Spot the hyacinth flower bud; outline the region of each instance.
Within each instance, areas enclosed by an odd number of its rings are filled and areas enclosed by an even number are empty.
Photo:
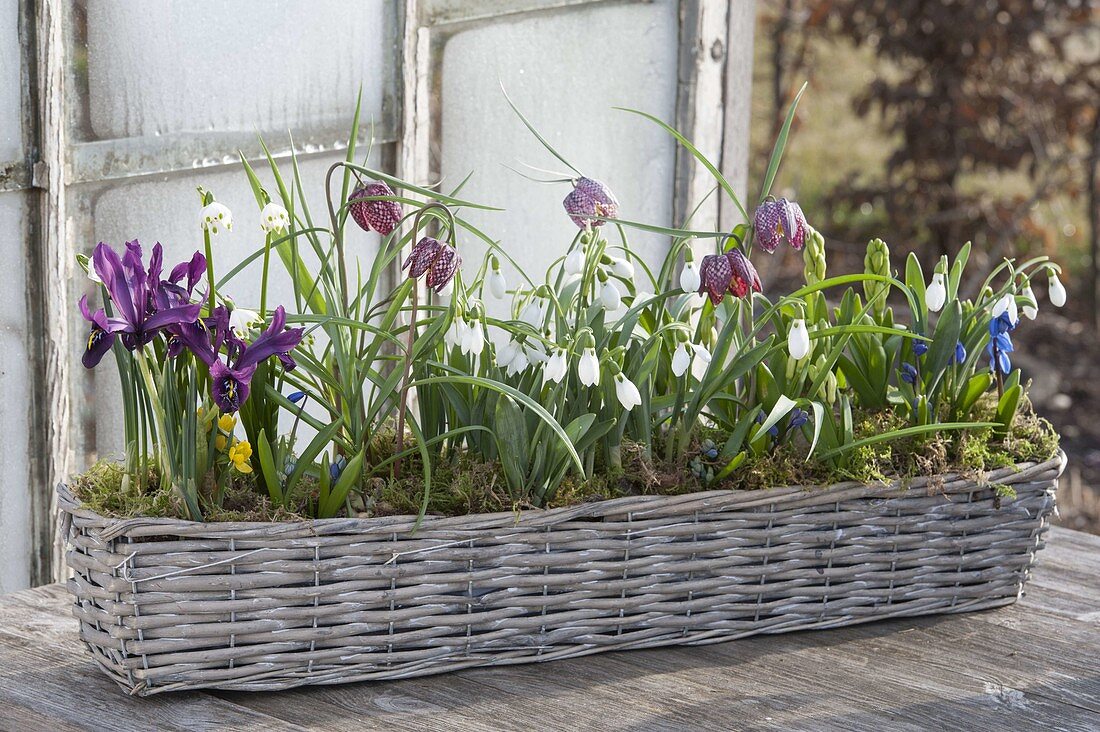
[[[686,247],[684,255],[684,264],[680,274],[679,281],[681,289],[685,292],[690,293],[696,293],[700,291],[701,281],[700,271],[694,260],[694,255],[690,247]]]
[[[1051,271],[1049,275],[1048,284],[1048,297],[1051,303],[1056,307],[1061,308],[1066,304],[1067,298],[1067,293],[1056,272]]]
[[[804,319],[799,318],[794,320],[791,325],[788,335],[788,351],[792,359],[798,360],[804,358],[810,351],[810,341],[809,336]]]
[[[890,253],[887,245],[883,240],[875,238],[869,241],[864,260],[864,273],[884,277],[890,277]],[[867,302],[872,302],[876,314],[881,314],[885,307],[885,294],[890,286],[887,282],[867,280],[862,283]]]
[[[823,236],[815,230],[810,228],[803,253],[804,269],[804,278],[807,285],[813,285],[823,281],[826,277],[827,263],[826,265],[825,242]]]
[[[383,200],[359,200],[371,197],[389,196],[393,198],[396,194],[388,184],[382,181],[376,181],[365,185],[359,184],[352,192],[348,200],[348,208],[354,220],[365,231],[374,231],[384,235],[390,234],[398,225],[402,216],[401,205],[395,201]]]
[[[507,284],[504,276],[500,269],[499,261],[494,255],[491,259],[492,270],[489,276],[489,287],[490,293],[494,298],[499,300],[505,298],[507,290]]]
[[[216,235],[222,230],[231,230],[233,217],[230,209],[223,204],[215,201],[203,206],[200,210],[200,225],[202,230],[207,231],[211,234]]]
[[[1029,282],[1025,282],[1021,290],[1021,295],[1025,300],[1022,310],[1024,316],[1031,320],[1035,320],[1038,314],[1037,299],[1034,292],[1031,287]]]
[[[754,215],[754,226],[756,234],[756,241],[763,250],[769,253],[774,253],[780,244],[784,242],[796,250],[801,250],[805,245],[808,227],[805,217],[799,205],[784,198],[765,201],[758,206]]]
[[[563,207],[574,223],[580,228],[600,227],[604,224],[603,218],[618,218],[618,201],[607,186],[598,180],[582,177],[574,181],[574,188],[563,201]]]
[[[932,279],[925,292],[925,302],[927,307],[930,312],[939,312],[944,307],[947,297],[947,292],[945,279],[945,275],[941,272],[937,272],[932,275]]]

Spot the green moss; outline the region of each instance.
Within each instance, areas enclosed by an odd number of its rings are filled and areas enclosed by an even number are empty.
[[[693,458],[701,457],[703,439],[722,446],[726,435],[714,430],[702,430],[687,452],[670,460],[652,457],[642,445],[624,443],[616,466],[597,465],[592,478],[584,482],[569,474],[545,507],[559,507],[632,495],[671,495],[713,489],[755,490],[786,485],[819,486],[850,480],[866,483],[958,472],[988,471],[1022,462],[1042,462],[1057,453],[1058,437],[1050,423],[1038,417],[1025,399],[1007,437],[998,437],[989,429],[937,433],[863,446],[848,452],[843,467],[831,467],[819,461],[804,459],[807,446],[800,441],[750,456],[726,479],[704,484],[688,466]],[[448,516],[515,511],[533,506],[522,497],[511,494],[499,463],[479,461],[466,452],[433,458],[426,510],[428,514]],[[107,516],[179,517],[185,515],[182,502],[172,491],[161,488],[154,469],[146,468],[144,482],[127,479],[123,465],[101,461],[71,482],[73,491],[90,509]],[[257,490],[254,476],[236,476],[226,488],[219,506],[212,498],[213,486],[205,485],[199,495],[208,521],[263,521],[296,520],[307,516],[317,494],[306,480],[300,501],[289,510],[271,505],[268,497]],[[425,498],[421,456],[415,454],[404,462],[401,479],[388,475],[370,478],[364,491],[351,497],[352,512],[364,516],[420,514]],[[855,414],[853,433],[856,440],[908,426],[894,411]],[[378,438],[370,448],[376,458],[394,453],[391,435]],[[992,401],[978,405],[974,419],[987,420],[995,406]],[[718,474],[726,462],[705,459],[705,466]],[[658,438],[651,453],[663,456],[663,445]]]

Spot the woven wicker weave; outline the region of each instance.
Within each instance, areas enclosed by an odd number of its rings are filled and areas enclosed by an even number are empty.
[[[82,508],[65,486],[58,490],[80,634],[100,666],[126,690],[140,695],[199,688],[254,690],[418,676],[469,667],[544,661],[610,650],[721,642],[755,634],[840,626],[891,617],[976,610],[1011,603],[1018,597],[1048,525],[1064,454],[1050,461],[991,472],[981,480],[951,475],[899,485],[840,484],[824,489],[785,488],[626,498],[544,511],[428,519],[414,532],[414,517],[321,520],[293,523],[198,523],[166,519],[109,519]],[[1011,485],[1018,497],[998,502],[994,485]]]

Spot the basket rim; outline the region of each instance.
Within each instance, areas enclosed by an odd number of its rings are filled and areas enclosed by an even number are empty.
[[[66,520],[80,519],[82,524],[99,527],[116,536],[139,530],[144,535],[228,531],[288,530],[296,533],[325,534],[355,530],[373,533],[436,529],[480,529],[501,526],[549,526],[565,520],[630,515],[639,517],[668,510],[715,509],[732,507],[747,508],[768,504],[828,503],[859,498],[892,498],[919,492],[927,493],[930,485],[943,494],[968,492],[973,488],[992,484],[1009,485],[1026,481],[1055,469],[1055,479],[1063,473],[1067,460],[1065,452],[1060,448],[1053,457],[1043,462],[1024,462],[992,471],[975,473],[953,472],[890,482],[866,483],[847,481],[821,486],[780,486],[754,490],[720,489],[672,495],[627,496],[553,508],[528,508],[507,512],[467,514],[456,516],[426,515],[421,519],[415,515],[310,519],[257,522],[214,521],[206,522],[164,517],[107,517],[85,507],[64,482],[57,484],[56,491],[59,511]]]

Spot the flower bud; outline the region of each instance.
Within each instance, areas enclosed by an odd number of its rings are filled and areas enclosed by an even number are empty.
[[[814,285],[826,279],[826,265],[825,242],[823,236],[815,230],[810,228],[808,234],[806,246],[803,252],[804,268],[804,278],[807,285]]]
[[[1021,291],[1021,295],[1026,301],[1021,309],[1023,313],[1029,320],[1035,320],[1038,314],[1037,299],[1030,285],[1030,282],[1026,282]]]
[[[1048,297],[1053,306],[1061,308],[1066,304],[1067,298],[1067,293],[1056,272],[1051,271],[1049,275],[1048,284]]]
[[[808,332],[806,327],[805,320],[800,318],[793,321],[788,334],[788,351],[791,357],[797,360],[806,356],[810,351],[810,341]]]

